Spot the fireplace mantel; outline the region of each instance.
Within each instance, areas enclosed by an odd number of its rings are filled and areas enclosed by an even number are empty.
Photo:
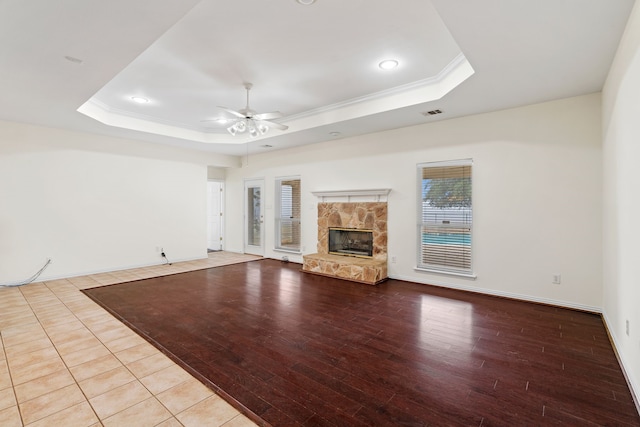
[[[318,191],[312,191],[312,194],[324,201],[328,198],[345,200],[350,202],[352,198],[356,198],[360,199],[364,198],[368,198],[375,201],[381,201],[386,200],[386,198],[391,191],[388,187],[381,189],[371,189],[349,190]]]

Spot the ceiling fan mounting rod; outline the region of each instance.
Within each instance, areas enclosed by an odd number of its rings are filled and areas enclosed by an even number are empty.
[[[245,82],[244,85],[244,86],[246,90],[246,109],[248,113],[250,111],[249,104],[249,92],[253,86],[252,83]]]

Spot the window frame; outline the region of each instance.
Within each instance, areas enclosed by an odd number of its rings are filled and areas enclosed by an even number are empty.
[[[275,180],[275,210],[274,214],[275,218],[274,231],[274,250],[282,252],[300,254],[302,246],[301,225],[301,213],[302,209],[301,190],[301,180],[300,176],[287,176],[285,177],[277,177]],[[285,217],[282,216],[283,194],[283,184],[290,181],[298,181],[299,190],[297,196],[298,210],[296,218],[295,213],[295,193],[292,188],[291,199],[292,197],[291,216]],[[292,232],[293,236],[295,232],[295,224],[297,224],[298,237],[297,248],[295,243],[283,244],[283,236],[282,232],[284,223],[291,222]]]
[[[474,250],[475,244],[473,236],[473,159],[459,159],[446,161],[426,162],[417,164],[416,185],[416,217],[417,221],[416,234],[416,265],[415,270],[425,272],[456,276],[474,279],[477,277],[474,271]],[[450,265],[425,263],[423,257],[423,232],[425,228],[434,228],[443,227],[444,222],[428,221],[424,221],[423,190],[423,182],[424,170],[427,168],[448,168],[450,167],[469,167],[470,171],[469,175],[471,188],[469,213],[462,214],[465,219],[460,226],[447,225],[443,228],[452,229],[468,229],[469,240],[468,245],[468,267],[463,268]],[[466,250],[461,248],[459,254],[464,252],[466,257]],[[465,221],[468,217],[469,221]]]

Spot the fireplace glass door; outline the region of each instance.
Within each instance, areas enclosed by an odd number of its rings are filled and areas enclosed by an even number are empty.
[[[371,258],[373,254],[373,232],[369,230],[335,228],[329,228],[329,253],[339,255]]]

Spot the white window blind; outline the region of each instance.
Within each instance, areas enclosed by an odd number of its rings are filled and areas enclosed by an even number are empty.
[[[451,273],[472,274],[472,160],[461,160],[460,161],[425,163],[418,165],[418,204],[419,208],[418,219],[418,268]]]
[[[295,251],[300,251],[300,216],[301,208],[300,203],[301,187],[299,178],[282,178],[276,180],[276,190],[277,198],[276,205],[278,208],[276,214],[276,249]]]

